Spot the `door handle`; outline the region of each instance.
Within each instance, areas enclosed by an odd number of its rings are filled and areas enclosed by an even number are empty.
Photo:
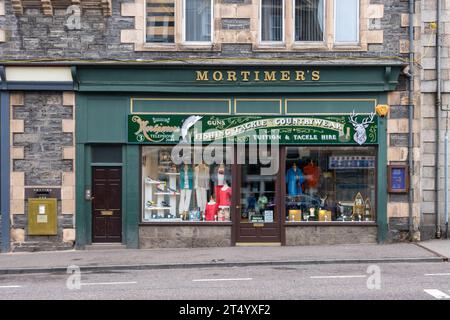
[[[237,204],[236,209],[240,209],[240,206],[238,205]]]

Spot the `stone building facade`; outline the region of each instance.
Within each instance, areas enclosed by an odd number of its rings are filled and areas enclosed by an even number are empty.
[[[21,0],[0,0],[0,63],[9,66],[34,66],[42,68],[49,65],[68,67],[90,64],[125,65],[129,63],[148,65],[161,64],[209,62],[217,66],[244,63],[264,65],[274,65],[283,61],[297,64],[330,66],[342,64],[348,66],[390,64],[406,67],[408,63],[409,46],[408,35],[408,0],[360,0],[360,40],[358,45],[336,45],[333,40],[333,0],[325,0],[327,32],[321,44],[298,44],[293,41],[292,17],[286,13],[285,44],[277,46],[263,45],[259,42],[259,0],[214,0],[214,42],[207,46],[183,44],[181,23],[175,22],[175,43],[169,46],[151,45],[145,42],[145,0],[77,1],[69,8],[64,1],[53,0],[43,2],[42,6],[35,6]],[[15,251],[63,248],[70,248],[75,241],[75,157],[75,116],[77,78],[73,79],[75,91],[48,91],[36,90],[10,91],[11,172],[10,185],[11,249]],[[388,241],[402,241],[408,239],[409,229],[408,207],[413,207],[413,239],[431,236],[433,229],[435,190],[434,180],[435,120],[434,94],[436,85],[434,57],[435,51],[433,39],[435,31],[428,25],[435,20],[435,0],[425,1],[415,0],[415,55],[414,102],[408,101],[408,77],[401,72],[396,90],[389,92],[387,102],[390,108],[387,124],[387,164],[408,164],[408,108],[414,103],[413,140],[413,198],[411,203],[407,194],[390,194],[387,201]],[[24,189],[32,187],[52,187],[61,189],[61,198],[58,202],[58,237],[28,237],[26,232],[28,216]],[[447,21],[443,23],[445,29],[443,58],[447,58],[449,30]],[[446,61],[443,65],[444,89],[448,91],[449,73]],[[443,7],[447,10],[443,16],[447,18],[450,4],[448,0]],[[286,11],[292,10],[293,1],[286,1]],[[181,10],[182,0],[176,0],[175,10]],[[443,94],[443,106],[448,105],[448,96]],[[368,236],[369,241],[374,241],[374,236]]]

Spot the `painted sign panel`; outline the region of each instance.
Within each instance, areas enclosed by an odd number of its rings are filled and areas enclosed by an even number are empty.
[[[409,187],[409,183],[408,166],[404,165],[389,165],[388,168],[388,191],[391,193],[404,193],[408,192]]]
[[[377,143],[378,120],[375,114],[358,115],[354,113],[349,115],[265,116],[197,116],[133,114],[128,116],[128,142],[144,144],[176,144],[180,142],[189,143],[206,143],[232,141],[236,143],[248,144],[264,142],[287,144],[340,144],[363,145]]]

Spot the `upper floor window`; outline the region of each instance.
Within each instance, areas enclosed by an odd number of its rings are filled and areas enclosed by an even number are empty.
[[[335,0],[335,43],[357,43],[359,40],[359,0]]]
[[[295,22],[295,41],[312,41],[316,42],[324,40],[324,0],[294,0],[295,4],[294,18]]]
[[[175,0],[146,0],[146,18],[147,16],[146,25],[146,42],[163,43],[174,43],[175,25]]]
[[[213,27],[212,18],[213,17],[212,10],[212,0],[184,0],[184,41],[189,42],[212,42],[212,25]]]
[[[284,0],[261,0],[261,15],[260,13],[261,21],[261,42],[282,42],[284,39],[284,18],[283,20],[284,12]]]

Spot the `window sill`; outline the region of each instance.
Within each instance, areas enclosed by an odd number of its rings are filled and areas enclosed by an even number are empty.
[[[361,44],[338,44],[334,43],[332,49],[332,50],[339,51],[366,51],[366,48]]]
[[[327,44],[322,42],[318,43],[310,42],[296,42],[292,45],[292,49],[295,50],[309,50],[311,49],[328,51],[328,47]]]
[[[234,224],[230,221],[224,222],[212,221],[208,221],[204,222],[200,221],[196,221],[188,222],[190,221],[176,222],[163,222],[159,221],[161,222],[140,222],[139,226],[231,226]]]
[[[287,222],[287,221],[283,223],[286,226],[369,226],[376,227],[377,223],[373,221],[371,222],[367,221],[358,222],[360,221],[344,221],[346,222],[338,221],[332,221],[328,222],[322,221],[312,221],[308,222],[304,221],[298,222]]]

